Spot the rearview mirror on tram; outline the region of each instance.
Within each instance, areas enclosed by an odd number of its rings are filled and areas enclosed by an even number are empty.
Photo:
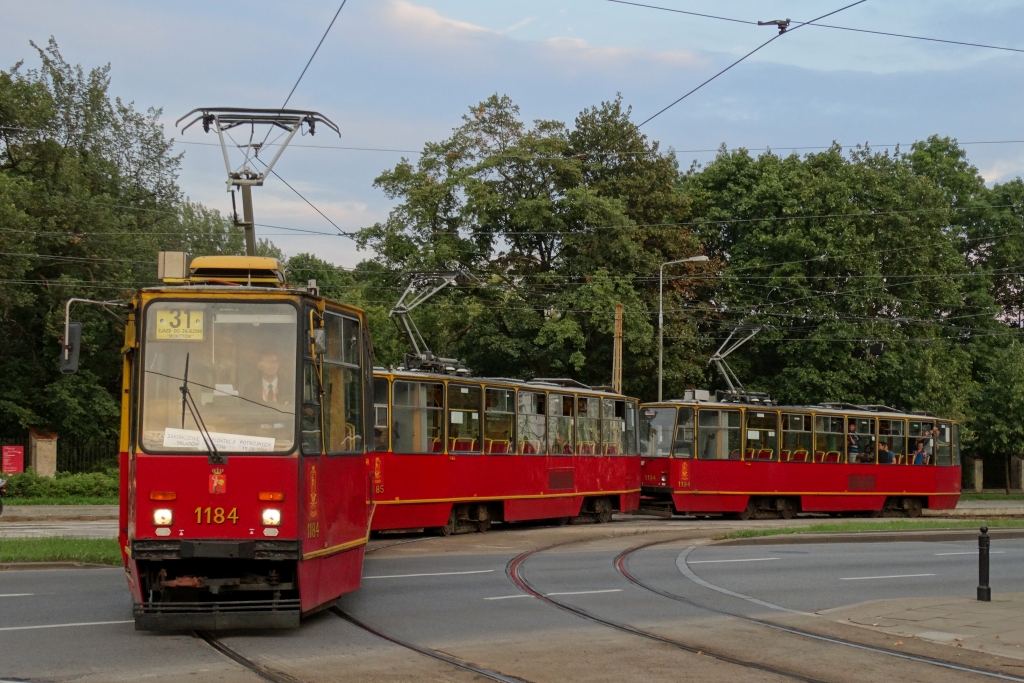
[[[70,322],[67,326],[66,337],[62,346],[62,350],[60,360],[60,371],[64,374],[75,374],[78,370],[81,341],[82,327],[82,323],[78,322]]]
[[[315,328],[312,335],[315,354],[320,355],[327,353],[326,330],[323,328]]]

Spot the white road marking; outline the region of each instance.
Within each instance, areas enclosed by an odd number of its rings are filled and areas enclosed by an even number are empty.
[[[772,609],[796,614],[809,615],[809,613],[790,609],[717,586],[706,581],[697,576],[689,567],[686,558],[696,547],[690,547],[685,549],[677,556],[676,563],[678,570],[691,581],[711,590],[739,598],[758,605]]]
[[[57,628],[68,627],[93,626],[104,625],[125,624],[134,623],[133,620],[122,620],[119,621],[85,622],[28,626],[12,627],[0,627],[0,632]]]
[[[763,561],[778,560],[782,558],[770,557],[768,558],[759,558],[739,559],[711,560],[691,561],[687,563],[689,564],[725,563],[738,562],[748,562]]]
[[[36,594],[30,593],[18,593],[16,594],[0,594],[0,598],[20,597],[33,596]]]
[[[531,597],[530,595],[523,593],[525,594],[510,595],[504,596],[488,597],[482,598],[485,600],[492,601],[497,600],[501,600],[522,598],[526,598]]]
[[[978,553],[975,551],[964,551],[960,552],[956,552],[936,553],[935,556],[963,555],[974,555]],[[990,551],[990,554],[1003,554],[1005,551]]]
[[[922,574],[896,575],[877,576],[859,577],[841,577],[840,580],[873,580],[890,579],[905,578],[928,577],[937,575],[933,573],[924,573]]]
[[[397,575],[364,576],[363,579],[379,579],[402,578],[422,577],[441,576],[469,575],[473,574],[492,573],[496,570],[482,570],[455,572],[431,573],[424,573]]]
[[[544,594],[547,596],[566,596],[577,595],[598,594],[618,592],[622,592],[622,589],[608,589],[604,590],[577,591],[573,592],[556,592]]]

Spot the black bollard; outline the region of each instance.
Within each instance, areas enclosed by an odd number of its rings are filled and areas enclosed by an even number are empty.
[[[979,584],[977,588],[977,600],[991,602],[991,589],[989,585],[989,571],[990,539],[987,526],[982,526],[980,529],[981,533],[978,539],[979,555]]]

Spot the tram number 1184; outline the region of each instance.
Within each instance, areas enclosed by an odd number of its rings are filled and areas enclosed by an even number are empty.
[[[197,507],[194,512],[196,514],[197,524],[223,524],[229,520],[234,524],[237,524],[238,518],[237,508],[233,508],[226,514],[224,508],[219,507],[215,508],[207,507],[205,508]]]

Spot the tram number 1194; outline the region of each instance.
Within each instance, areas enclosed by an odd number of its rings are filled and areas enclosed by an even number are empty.
[[[225,509],[220,507],[215,508],[207,507],[205,508],[197,507],[193,513],[196,514],[197,524],[223,524],[229,520],[234,524],[237,524],[238,518],[237,508],[232,508],[229,512],[225,513]]]

